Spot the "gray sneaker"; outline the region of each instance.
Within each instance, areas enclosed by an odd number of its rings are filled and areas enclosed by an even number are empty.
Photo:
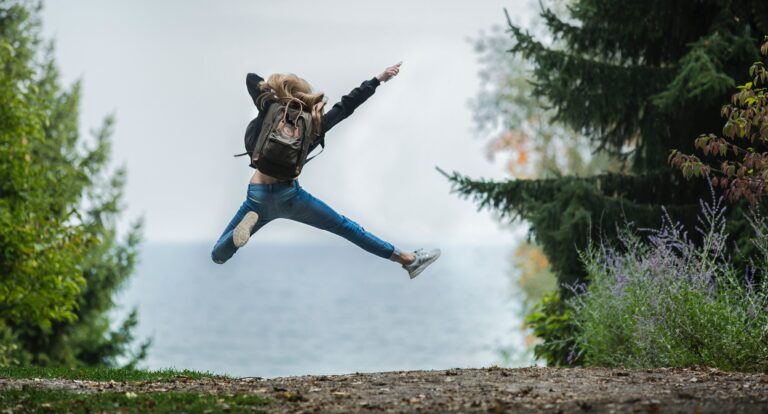
[[[440,256],[441,252],[439,248],[428,251],[421,249],[416,249],[413,253],[416,258],[414,262],[408,265],[401,266],[406,269],[411,279],[415,278],[417,276]]]
[[[252,211],[250,211],[245,214],[243,218],[234,229],[233,234],[233,241],[235,246],[239,248],[245,245],[249,239],[251,231],[258,220],[258,214]]]

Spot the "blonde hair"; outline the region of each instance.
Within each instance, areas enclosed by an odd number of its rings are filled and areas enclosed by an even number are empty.
[[[260,108],[265,108],[266,100],[279,100],[286,103],[288,98],[295,98],[300,100],[311,113],[312,119],[312,131],[314,136],[319,136],[321,132],[321,118],[324,112],[325,101],[323,92],[313,93],[310,84],[305,80],[292,73],[286,74],[275,73],[271,75],[265,80],[259,83],[259,89],[263,92],[258,96],[256,104]]]

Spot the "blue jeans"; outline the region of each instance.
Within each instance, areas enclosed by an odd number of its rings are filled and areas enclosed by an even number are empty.
[[[212,250],[211,256],[215,263],[222,264],[232,257],[238,249],[233,243],[233,230],[248,211],[255,211],[258,215],[258,220],[251,232],[252,234],[274,219],[283,218],[294,220],[341,236],[369,252],[380,257],[395,261],[401,251],[389,243],[368,232],[357,223],[338,213],[322,201],[316,198],[302,188],[297,180],[272,184],[249,184],[246,199],[229,223]]]

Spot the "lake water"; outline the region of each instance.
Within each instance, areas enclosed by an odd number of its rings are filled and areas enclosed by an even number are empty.
[[[277,376],[485,366],[505,363],[498,350],[523,351],[519,299],[510,276],[510,246],[475,247],[446,246],[440,259],[413,281],[400,266],[372,255],[343,240],[337,245],[267,245],[250,242],[223,266],[212,263],[208,244],[148,244],[143,247],[140,265],[124,291],[118,297],[119,315],[124,315],[133,305],[138,307],[140,324],[136,331],[139,338],[153,337],[154,342],[142,366],[153,369],[170,367],[203,370],[239,376],[273,377]],[[524,356],[515,365],[531,364]]]

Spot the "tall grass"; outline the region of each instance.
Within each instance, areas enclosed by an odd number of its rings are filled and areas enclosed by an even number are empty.
[[[768,371],[768,278],[765,273],[768,255],[768,228],[757,210],[752,210],[749,219],[754,235],[751,240],[761,255],[746,269],[735,269],[726,253],[728,237],[725,228],[723,197],[717,198],[713,191],[710,203],[700,201],[701,207],[696,228],[704,241],[694,245],[685,229],[664,211],[661,229],[636,229],[630,222],[621,230],[618,246],[592,245],[579,253],[588,273],[589,285],[574,286],[575,296],[568,302],[573,309],[577,332],[578,355],[586,364],[605,366],[648,367],[705,365],[727,370]]]

